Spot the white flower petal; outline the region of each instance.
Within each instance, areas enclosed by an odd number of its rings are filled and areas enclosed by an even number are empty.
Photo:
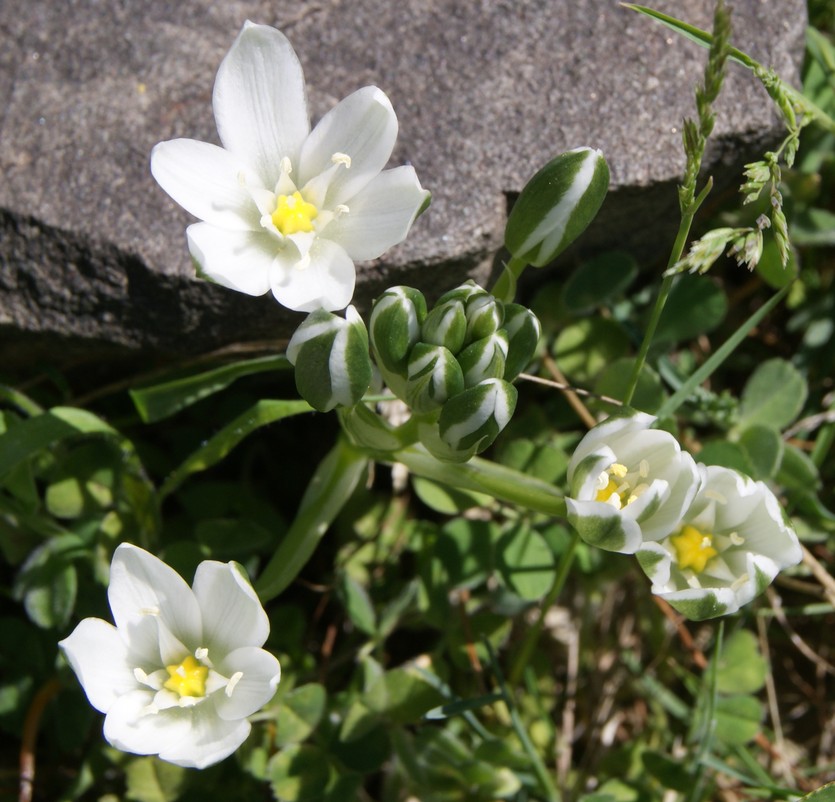
[[[342,246],[354,261],[364,261],[378,258],[387,250],[405,239],[414,220],[429,193],[421,188],[414,169],[409,165],[382,172],[351,199],[349,212],[338,217],[323,230],[322,236],[335,241]]]
[[[259,179],[252,173],[247,174],[239,160],[228,151],[215,145],[188,139],[179,139],[156,144],[151,155],[151,171],[155,179],[173,200],[193,215],[213,225],[232,230],[259,230],[260,213],[246,184],[252,189],[262,189]]]
[[[198,647],[202,637],[201,616],[199,607],[192,591],[179,574],[160,560],[147,552],[124,542],[115,551],[112,562],[108,598],[117,628],[121,629],[147,616],[158,616],[171,632],[191,650]]]
[[[295,165],[298,159],[301,146],[309,130],[306,96],[301,66],[288,40],[275,28],[246,22],[235,42],[219,67],[213,94],[213,108],[219,135],[224,146],[256,171],[266,187],[274,187],[281,173],[281,160],[286,157]]]
[[[642,542],[640,526],[631,517],[624,515],[612,506],[603,502],[577,500],[566,497],[567,517],[570,522],[586,542],[597,547],[626,554],[633,554]]]
[[[177,707],[154,714],[147,711],[155,696],[152,690],[139,690],[120,696],[108,711],[104,724],[104,736],[111,745],[120,750],[143,755],[152,755],[190,740],[190,712]]]
[[[227,655],[222,664],[224,675],[235,678],[234,684],[230,683],[229,691],[219,692],[213,698],[218,714],[222,718],[231,720],[244,718],[258,711],[272,699],[279,681],[281,672],[278,660],[271,654],[265,650],[253,647],[245,647],[236,650]]]
[[[232,754],[247,738],[251,729],[250,723],[245,719],[230,721],[220,718],[210,701],[184,711],[189,714],[187,734],[174,743],[169,740],[159,750],[160,759],[185,767],[203,768],[216,763]]]
[[[82,620],[72,633],[58,644],[77,676],[92,706],[105,714],[120,696],[136,689],[138,685],[127,659],[128,651],[116,628],[107,622],[95,617]]]
[[[655,420],[653,416],[643,413],[636,413],[627,417],[611,417],[594,427],[584,436],[572,455],[568,468],[568,478],[571,483],[574,470],[579,463],[589,455],[602,447],[607,447],[616,452],[616,443],[624,438],[629,439],[637,433],[649,428]]]
[[[197,223],[188,227],[187,234],[190,253],[204,274],[223,286],[254,296],[265,294],[270,288],[270,272],[279,244],[276,239],[266,232],[232,231],[222,229],[206,223]]]
[[[283,250],[274,261],[271,277],[273,294],[283,306],[297,311],[311,312],[321,308],[330,311],[344,308],[350,302],[354,289],[356,274],[353,262],[345,251],[336,243],[321,239],[315,241],[309,253],[309,259],[300,265],[297,258],[290,258],[290,249]]]
[[[247,578],[243,576],[239,567],[235,564],[207,560],[200,563],[195,574],[193,589],[203,616],[203,645],[209,648],[209,659],[214,661],[217,654],[226,654],[241,646],[262,646],[269,633],[269,620]]]
[[[395,113],[387,96],[377,87],[369,86],[355,92],[344,99],[321,119],[304,143],[299,164],[299,184],[304,184],[332,167],[334,154],[344,154],[350,157],[350,167],[342,167],[335,171],[328,188],[325,204],[329,210],[341,203],[346,203],[382,171],[391,155],[397,135],[398,126]]]

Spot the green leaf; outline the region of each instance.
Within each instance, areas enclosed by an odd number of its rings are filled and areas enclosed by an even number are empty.
[[[439,706],[427,711],[425,718],[430,720],[447,718],[463,714],[468,711],[474,710],[504,699],[504,694],[497,692],[469,699],[462,699]]]
[[[717,668],[717,692],[727,694],[745,694],[756,693],[764,687],[768,664],[760,652],[757,639],[752,633],[746,630],[738,630],[725,639]]]
[[[600,317],[589,317],[580,320],[563,328],[556,340],[554,347],[554,357],[563,372],[579,383],[590,384],[603,369],[613,361],[626,355],[630,349],[630,342],[626,331],[615,321]]]
[[[255,588],[262,601],[272,599],[293,581],[309,559],[319,541],[352,495],[367,468],[368,459],[341,438],[320,464],[310,481],[301,501],[295,518],[269,563],[255,583]]]
[[[635,360],[631,356],[614,361],[605,367],[594,385],[594,393],[616,399],[623,399],[630,382]],[[666,398],[662,383],[657,373],[644,362],[630,404],[633,408],[644,412],[655,413]],[[596,399],[592,399],[593,405],[611,411],[621,407]]]
[[[721,323],[727,312],[727,298],[724,291],[710,277],[686,274],[681,276],[672,289],[658,323],[654,339],[655,343],[668,343],[692,339],[702,334],[712,331]]]
[[[767,237],[764,243],[762,255],[756,267],[756,271],[769,286],[775,289],[779,289],[791,283],[798,276],[798,266],[793,250],[789,248],[787,265],[783,265],[781,256],[774,237]],[[794,227],[792,233],[792,239],[795,239]]]
[[[54,407],[48,412],[26,419],[0,435],[0,478],[22,462],[40,451],[67,439],[85,435],[103,435],[124,440],[120,434],[97,416],[84,410],[68,407]]]
[[[29,617],[36,624],[45,629],[63,627],[69,620],[75,604],[78,583],[76,570],[71,561],[87,553],[83,541],[75,535],[68,534],[54,537],[33,551],[22,567],[14,585],[14,597],[22,601]]]
[[[835,802],[835,782],[829,783],[814,791],[800,798],[799,802]]]
[[[554,581],[555,561],[553,553],[543,537],[526,523],[520,523],[507,531],[496,544],[496,567],[504,584],[525,600],[534,601],[541,599],[550,589]]]
[[[716,465],[726,467],[748,475],[753,474],[753,468],[746,453],[739,444],[723,440],[714,440],[706,442],[698,455],[699,461],[706,465]]]
[[[418,722],[427,711],[440,705],[443,701],[442,695],[422,678],[414,668],[400,667],[387,672],[374,682],[362,698],[362,702],[371,711],[387,717],[394,724],[408,724]]]
[[[185,408],[205,398],[226,388],[238,378],[262,372],[287,369],[291,367],[286,357],[282,356],[270,356],[236,362],[193,375],[184,377],[144,388],[130,390],[130,395],[143,422],[152,423],[171,416]]]
[[[196,472],[203,471],[220,461],[249,434],[261,427],[288,417],[313,411],[308,403],[301,400],[265,400],[259,401],[226,426],[192,454],[172,472],[159,491],[160,501],[178,488],[187,477]]]
[[[736,746],[743,745],[753,740],[760,731],[763,714],[763,707],[761,702],[753,696],[740,695],[717,698],[715,708],[715,737],[727,746]]]
[[[368,635],[375,636],[377,629],[375,609],[366,589],[348,574],[344,574],[340,584],[340,594],[349,617],[356,627]]]
[[[582,314],[604,305],[624,291],[636,277],[638,270],[636,261],[629,253],[621,251],[613,251],[603,253],[592,259],[581,264],[571,275],[566,282],[562,292],[562,303],[575,314]]]
[[[314,731],[321,720],[326,708],[326,690],[322,685],[315,683],[310,683],[295,688],[281,699],[277,717],[275,743],[279,748],[291,743],[298,743],[304,741]]]
[[[745,428],[740,437],[740,444],[745,453],[752,468],[751,476],[755,479],[763,480],[773,478],[782,460],[784,448],[783,441],[778,431],[772,427],[757,424]]]
[[[670,789],[682,792],[688,791],[693,786],[694,778],[681,760],[677,760],[665,754],[651,750],[647,750],[641,753],[641,760],[646,771],[666,789]]]
[[[492,500],[488,495],[448,487],[423,477],[412,477],[412,485],[418,498],[428,507],[434,511],[444,515],[455,515],[470,509],[490,506]]]
[[[321,799],[325,792],[330,779],[331,769],[325,753],[318,747],[311,745],[301,745],[293,744],[284,748],[271,759],[268,770],[272,789],[276,799],[282,802],[310,802]]]
[[[155,757],[142,757],[130,759],[125,769],[126,785],[126,798],[134,802],[176,802],[187,780],[187,771],[183,768],[160,760]]]
[[[472,588],[484,582],[492,570],[493,564],[493,545],[497,537],[497,526],[493,522],[457,518],[448,523],[442,528],[432,549],[434,555],[443,566],[450,587],[459,587],[464,586]]]
[[[802,409],[809,391],[804,377],[791,363],[779,358],[774,358],[761,364],[749,378],[742,393],[739,413],[740,417],[738,428],[743,429],[759,423],[780,430],[794,421]]]
[[[821,481],[818,468],[808,455],[796,447],[787,443],[784,447],[781,463],[776,478],[777,482],[788,490],[812,493],[821,487]]]

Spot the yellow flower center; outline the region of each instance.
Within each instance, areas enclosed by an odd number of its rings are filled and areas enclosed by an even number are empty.
[[[173,691],[180,696],[199,697],[205,696],[206,690],[206,681],[209,669],[197,661],[193,656],[189,655],[180,664],[167,666],[166,670],[170,677],[164,684],[164,688]]]
[[[623,464],[615,463],[600,474],[597,485],[598,489],[595,497],[596,501],[610,504],[617,509],[621,509],[633,502],[648,489],[649,485],[641,480],[647,478],[649,471],[649,467],[645,460],[642,460],[636,475],[628,476],[630,470]]]
[[[276,200],[276,208],[271,217],[272,222],[280,233],[285,236],[301,232],[306,233],[313,231],[312,221],[318,216],[318,211],[315,205],[304,200],[300,192],[296,191],[291,195],[279,195]]]
[[[670,541],[675,548],[680,569],[691,568],[696,574],[704,571],[709,560],[718,555],[718,551],[712,546],[713,540],[713,535],[703,533],[691,525],[685,525],[677,535],[671,537]]]

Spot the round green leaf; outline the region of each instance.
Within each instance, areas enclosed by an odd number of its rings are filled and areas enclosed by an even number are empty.
[[[669,343],[690,339],[713,330],[722,322],[727,311],[727,299],[723,290],[708,277],[686,274],[681,276],[671,291],[657,326],[654,343]]]
[[[277,719],[277,726],[275,740],[277,746],[304,741],[313,731],[320,721],[324,713],[326,704],[326,691],[322,685],[315,683],[309,683],[296,688],[281,699],[281,704]]]
[[[496,563],[499,574],[504,584],[525,600],[532,601],[541,599],[550,589],[554,580],[554,555],[544,538],[537,532],[526,524],[520,524],[507,531],[498,542]]]
[[[635,360],[629,357],[617,360],[606,366],[594,384],[594,393],[616,399],[623,399],[629,385]],[[657,373],[645,363],[640,372],[637,385],[631,401],[631,406],[637,410],[652,413],[658,410],[666,398],[662,383]],[[594,406],[599,406],[611,411],[616,408],[614,405],[595,399]]]
[[[563,304],[576,313],[584,313],[603,305],[618,295],[630,285],[637,275],[638,269],[634,258],[626,252],[618,251],[610,251],[602,254],[580,265],[572,274],[566,282],[562,294]]]
[[[740,436],[740,443],[753,469],[751,476],[755,479],[769,479],[775,475],[782,459],[784,447],[783,442],[778,431],[768,426],[760,425],[754,425],[745,429]]]
[[[294,744],[286,747],[271,759],[269,767],[269,774],[274,795],[281,802],[306,802],[320,799],[324,794],[330,778],[330,767],[323,751],[317,747],[310,745],[298,745]]]
[[[554,348],[554,357],[560,367],[572,380],[589,385],[607,365],[617,359],[626,355],[630,348],[629,338],[623,328],[613,320],[597,317],[588,317],[580,320],[564,328],[557,337]]]
[[[756,693],[764,686],[767,670],[767,664],[760,652],[757,639],[752,633],[746,630],[738,630],[725,639],[717,667],[716,686],[718,692],[727,694]]]
[[[806,381],[802,375],[791,363],[779,358],[775,358],[762,363],[749,378],[742,393],[739,413],[740,417],[739,428],[746,428],[759,423],[780,430],[792,422],[802,410],[808,391]]]

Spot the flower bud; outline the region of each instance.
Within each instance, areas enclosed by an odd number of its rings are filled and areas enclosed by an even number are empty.
[[[348,306],[345,319],[324,310],[318,310],[308,315],[292,336],[287,348],[287,358],[295,367],[296,386],[301,396],[315,409],[325,412],[337,406],[352,406],[360,400],[368,388],[372,378],[372,366],[368,349],[368,335],[364,322],[353,306]]]
[[[510,213],[505,233],[505,246],[515,258],[537,267],[548,264],[582,233],[597,213],[608,190],[609,172],[605,159],[599,150],[583,147],[559,155],[534,175],[521,192]]]
[[[464,385],[469,388],[474,386],[487,379],[502,378],[505,371],[508,342],[505,330],[501,330],[470,344],[457,358],[463,373]]]
[[[464,391],[464,378],[461,367],[452,353],[444,347],[418,343],[412,350],[409,358],[405,400],[413,411],[421,414],[439,409],[448,399]]]
[[[541,332],[540,322],[531,310],[519,304],[505,304],[505,316],[503,328],[507,335],[508,343],[508,350],[505,363],[504,381],[511,381],[527,368],[536,352]]]
[[[468,300],[466,305],[467,331],[466,342],[470,343],[490,335],[497,331],[502,324],[504,317],[503,304],[486,291],[481,294],[473,294]]]
[[[449,350],[453,354],[458,353],[464,345],[467,328],[467,319],[463,302],[459,300],[451,300],[432,309],[425,320],[421,329],[421,341],[431,345],[441,346]]]
[[[440,437],[453,450],[462,452],[473,448],[477,454],[487,448],[510,421],[516,405],[517,392],[513,385],[500,379],[488,379],[454,397],[443,406],[438,422]]]
[[[443,294],[437,301],[436,306],[440,306],[454,300],[458,300],[465,304],[473,296],[479,294],[486,294],[486,291],[470,279],[465,282],[458,287]]]
[[[388,289],[374,302],[370,318],[370,338],[375,358],[382,371],[387,371],[404,376],[409,353],[419,338],[421,326],[426,316],[426,304],[423,294],[413,288],[400,286]]]

